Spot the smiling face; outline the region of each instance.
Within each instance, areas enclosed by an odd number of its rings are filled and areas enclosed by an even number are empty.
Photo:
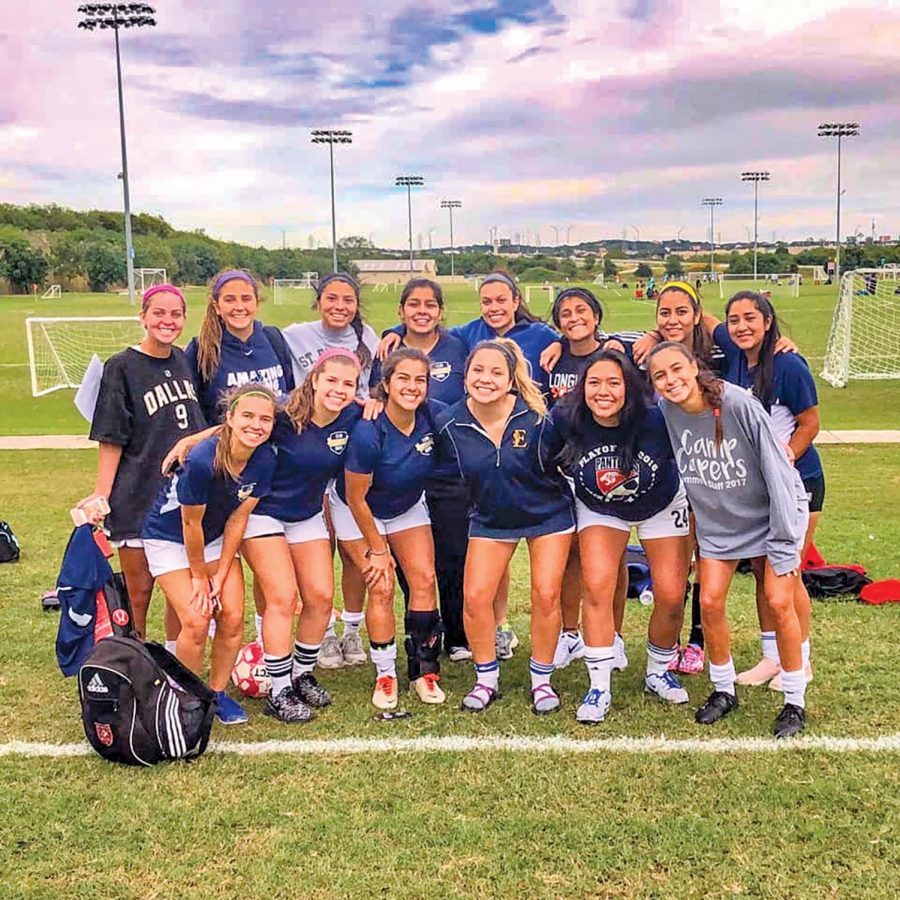
[[[414,411],[426,400],[429,375],[429,369],[427,363],[414,359],[404,359],[397,363],[390,376],[390,380],[384,382],[388,404],[409,412]]]
[[[168,346],[174,343],[181,335],[185,325],[186,314],[183,299],[176,294],[166,291],[160,291],[151,297],[146,308],[140,313],[140,320],[147,332],[148,336],[159,344]]]
[[[741,350],[746,352],[758,349],[762,344],[766,334],[772,324],[772,318],[765,318],[754,302],[749,299],[741,299],[731,303],[728,309],[727,318],[727,326],[730,337]]]
[[[241,279],[233,279],[224,283],[219,291],[218,298],[213,301],[213,305],[228,331],[242,339],[249,335],[252,330],[259,303],[257,296],[252,285]]]
[[[346,408],[355,398],[358,382],[358,370],[350,360],[343,360],[335,358],[325,362],[320,369],[310,376],[314,390],[313,399],[315,410],[336,414]]]
[[[226,419],[237,442],[251,451],[267,441],[271,434],[275,418],[275,408],[273,402],[265,396],[250,394],[240,397],[233,409],[226,412]]]
[[[625,402],[626,392],[624,376],[621,367],[612,360],[599,360],[586,371],[584,384],[585,402],[596,421],[601,425],[613,426],[618,424],[621,411]]]
[[[318,302],[318,307],[322,321],[326,327],[337,330],[345,328],[352,322],[358,311],[358,299],[352,286],[346,282],[335,280],[327,284]]]
[[[582,297],[574,296],[564,299],[559,308],[558,315],[560,332],[571,342],[576,342],[594,336],[599,325],[599,318],[589,304]]]
[[[701,321],[701,314],[699,310],[695,310],[690,297],[682,291],[673,289],[663,292],[658,301],[656,317],[657,327],[665,341],[672,341],[686,344],[690,348],[693,343],[693,327]]]
[[[482,317],[488,326],[501,336],[511,329],[515,323],[515,314],[520,302],[508,285],[497,281],[482,285],[479,293]]]
[[[466,371],[465,382],[466,393],[476,402],[486,404],[501,400],[509,394],[512,388],[512,380],[507,359],[501,351],[491,348],[486,348],[475,352]]]
[[[682,405],[694,399],[699,393],[699,386],[697,381],[698,369],[696,362],[690,360],[678,349],[666,348],[652,355],[649,365],[651,382],[656,391],[665,399],[677,405]]]
[[[406,327],[408,332],[425,337],[433,335],[442,318],[443,311],[434,294],[433,289],[426,287],[414,288],[399,309],[399,316],[401,321]]]

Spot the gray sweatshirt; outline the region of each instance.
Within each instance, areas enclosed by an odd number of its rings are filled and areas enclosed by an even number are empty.
[[[665,418],[680,474],[695,518],[700,555],[709,559],[732,560],[767,557],[776,574],[783,575],[799,567],[801,550],[808,520],[808,503],[800,475],[788,459],[783,445],[774,432],[769,416],[760,402],[743,388],[725,383],[720,417],[724,436],[719,448],[715,448],[713,412],[691,415],[662,398],[659,404]]]
[[[297,386],[303,383],[321,353],[330,348],[343,348],[356,352],[358,341],[356,333],[350,326],[340,329],[329,329],[319,320],[310,322],[298,323],[287,326],[282,331],[292,358],[295,382]],[[360,398],[368,398],[371,364],[361,372],[357,394]],[[367,325],[363,325],[363,340],[373,357],[378,339],[373,329]]]

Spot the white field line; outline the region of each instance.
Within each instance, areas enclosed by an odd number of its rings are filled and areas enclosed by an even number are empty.
[[[215,741],[210,743],[208,753],[245,756],[291,755],[359,755],[390,753],[481,753],[486,752],[543,754],[678,755],[682,754],[741,755],[760,753],[793,753],[815,751],[831,753],[900,753],[900,732],[873,738],[803,737],[787,741],[778,741],[773,738],[668,739],[664,737],[580,739],[561,737],[485,737],[353,738],[312,740],[273,740],[256,742]],[[0,744],[0,756],[20,756],[34,758],[59,758],[89,756],[94,752],[86,743],[59,744],[21,741]]]

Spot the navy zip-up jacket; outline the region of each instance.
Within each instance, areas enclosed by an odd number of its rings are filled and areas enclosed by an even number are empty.
[[[473,506],[470,516],[470,536],[498,539],[527,538],[569,530],[575,525],[571,491],[557,468],[563,441],[550,418],[541,419],[517,396],[498,448],[471,413],[464,398],[437,416],[439,455],[453,459],[468,487]]]

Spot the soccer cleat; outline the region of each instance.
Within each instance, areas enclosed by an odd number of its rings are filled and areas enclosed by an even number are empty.
[[[689,702],[689,696],[674,673],[669,670],[661,674],[655,673],[645,675],[645,690],[666,702],[674,704],[681,704]]]
[[[512,658],[514,649],[518,644],[518,639],[513,630],[509,627],[497,626],[495,640],[496,658],[499,660],[508,660]]]
[[[372,697],[372,704],[377,708],[387,710],[395,709],[398,704],[398,693],[397,680],[396,676],[383,676],[376,679],[376,682]]]
[[[736,695],[717,690],[712,692],[695,714],[695,721],[701,724],[708,725],[713,724],[734,710],[738,705],[738,700]]]
[[[361,665],[367,663],[367,657],[362,642],[359,629],[355,629],[354,631],[345,633],[340,641],[340,649],[344,665],[351,666]]]
[[[611,692],[591,687],[584,696],[581,703],[576,712],[576,721],[582,724],[589,725],[598,724],[604,720],[611,706]]]
[[[311,707],[305,703],[293,688],[284,688],[276,697],[268,697],[264,710],[264,714],[273,717],[285,724],[298,724],[308,722],[314,718],[314,713]]]
[[[689,643],[682,650],[679,657],[678,673],[690,675],[702,674],[704,670],[705,658],[704,649],[697,644]]]
[[[555,712],[560,709],[561,705],[560,697],[550,683],[544,683],[539,685],[531,690],[532,702],[532,711],[537,715],[545,715]]]
[[[293,680],[292,685],[294,692],[304,703],[313,708],[322,708],[332,704],[332,698],[330,692],[318,684],[317,680],[312,672],[305,672]]]
[[[561,669],[566,667],[575,659],[583,658],[584,654],[584,642],[581,633],[577,631],[561,631],[554,657],[554,665],[555,669]]]
[[[454,662],[467,661],[473,658],[471,650],[465,646],[455,646],[449,648],[448,653],[449,659]]]
[[[226,725],[242,724],[247,722],[248,718],[247,714],[237,701],[228,696],[225,691],[215,691],[216,709],[215,717],[221,724]]]
[[[614,657],[612,667],[613,671],[625,671],[628,667],[628,660],[623,639],[620,634],[615,633],[613,648],[614,652]]]
[[[340,641],[335,635],[325,637],[320,647],[317,659],[317,664],[320,668],[327,669],[337,669],[344,666],[344,659]]]
[[[805,727],[805,710],[801,707],[788,703],[786,703],[776,718],[773,728],[773,733],[776,739],[783,739],[795,736],[802,732]]]
[[[774,691],[783,691],[781,672],[779,671],[777,675],[769,682],[769,688]],[[811,667],[808,663],[804,669],[807,685],[813,680],[813,675]]]
[[[439,704],[444,702],[446,698],[445,694],[438,684],[439,678],[437,674],[430,673],[421,676],[410,683],[410,691],[415,693],[422,702],[428,704]]]
[[[737,684],[754,687],[763,686],[780,674],[781,669],[780,664],[764,656],[758,663],[751,668],[742,672],[737,675],[736,680]]]
[[[471,712],[482,712],[495,701],[502,697],[498,689],[477,682],[473,687],[464,697],[461,703],[461,710]]]

